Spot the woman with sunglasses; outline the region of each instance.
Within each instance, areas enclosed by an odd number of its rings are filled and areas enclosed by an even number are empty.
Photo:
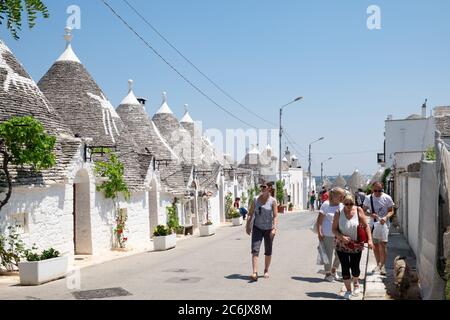
[[[345,204],[343,209],[336,212],[334,216],[332,229],[336,239],[336,249],[342,268],[342,276],[347,291],[344,296],[345,299],[349,299],[353,296],[358,296],[360,293],[359,279],[360,273],[360,262],[364,246],[364,242],[358,242],[358,226],[361,224],[366,232],[368,239],[369,248],[373,247],[372,239],[369,225],[367,223],[366,217],[363,211],[360,207],[355,206],[355,201],[353,195],[345,195],[343,202]],[[354,290],[351,289],[352,277],[353,281]]]
[[[264,278],[269,278],[269,269],[271,261],[273,240],[275,236],[278,220],[277,201],[272,195],[273,183],[265,183],[261,185],[261,193],[250,206],[246,227],[246,231],[248,235],[252,234],[251,248],[253,272],[251,276],[251,280],[256,281],[258,280],[258,259],[262,241],[264,238],[265,256],[265,261]]]

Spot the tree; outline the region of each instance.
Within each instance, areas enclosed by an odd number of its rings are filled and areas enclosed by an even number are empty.
[[[28,26],[31,30],[36,24],[37,13],[41,13],[44,18],[49,18],[49,13],[47,8],[41,0],[0,0],[0,25],[6,23],[6,27],[11,33],[14,39],[19,40],[18,32],[22,30],[22,23],[23,19],[22,12],[25,11],[27,15]]]
[[[226,218],[229,219],[232,212],[233,206],[233,201],[232,196],[233,196],[231,192],[228,192],[226,196],[225,197],[225,208]]]
[[[14,117],[0,124],[0,154],[2,157],[1,169],[4,173],[6,179],[7,189],[6,196],[0,203],[0,211],[8,202],[12,193],[12,178],[9,169],[9,165],[24,166],[26,165],[31,166],[30,170],[37,171],[53,167],[56,163],[55,156],[53,152],[56,141],[56,138],[45,133],[44,129],[41,123],[30,116],[24,117]]]
[[[116,222],[116,227],[114,230],[117,242],[120,248],[124,248],[127,240],[124,234],[127,217],[124,210],[120,210],[118,201],[121,193],[124,197],[124,199],[128,201],[130,197],[130,193],[127,185],[124,179],[124,166],[117,156],[107,149],[106,151],[109,157],[106,161],[99,161],[95,163],[95,172],[102,177],[108,179],[99,186],[97,186],[97,191],[102,191],[107,199],[112,199],[114,207]]]
[[[281,180],[278,180],[276,183],[276,199],[279,205],[282,205],[284,202],[285,195],[284,190],[285,182]]]

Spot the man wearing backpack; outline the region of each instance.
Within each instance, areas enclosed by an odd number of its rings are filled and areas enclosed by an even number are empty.
[[[393,216],[394,212],[393,208],[394,204],[391,197],[383,192],[383,183],[379,182],[374,182],[372,185],[373,194],[366,198],[364,204],[364,210],[371,213],[370,225],[376,228],[384,228],[383,235],[381,238],[373,237],[374,249],[374,254],[376,259],[377,265],[374,269],[373,274],[378,272],[382,275],[386,275],[385,263],[387,256],[387,250],[389,227],[389,219]],[[376,230],[373,235],[375,236]]]

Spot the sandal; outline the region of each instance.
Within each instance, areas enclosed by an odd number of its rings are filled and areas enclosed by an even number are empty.
[[[268,270],[264,270],[264,278],[267,279],[269,278],[269,275]]]
[[[259,273],[255,272],[251,275],[250,279],[251,277],[251,280],[256,282],[257,280],[258,282],[258,274]]]

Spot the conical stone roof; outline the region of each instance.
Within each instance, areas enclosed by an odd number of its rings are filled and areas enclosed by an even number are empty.
[[[64,59],[60,58],[53,65],[39,82],[38,85],[50,102],[58,111],[75,135],[84,138],[91,138],[90,146],[97,147],[117,147],[117,154],[125,167],[125,180],[131,190],[142,189],[145,177],[139,163],[137,152],[138,148],[127,128],[101,89],[83,65],[74,59]]]
[[[60,116],[43,94],[21,64],[2,40],[0,40],[0,122],[5,121],[15,116],[31,116],[42,123],[47,133],[56,137],[57,141],[55,146],[56,164],[53,168],[36,173],[18,168],[13,168],[11,171],[13,179],[13,183],[22,185],[37,184],[60,183],[64,182],[71,163],[78,153],[81,144],[81,140],[75,138],[69,127],[65,124]]]
[[[142,154],[148,154],[148,152],[158,160],[171,160],[167,163],[160,163],[159,168],[160,178],[164,188],[167,192],[182,193],[186,191],[188,182],[190,177],[190,169],[183,169],[179,158],[171,148],[168,143],[163,137],[156,126],[146,112],[143,105],[139,103],[130,86],[128,94],[117,109],[117,112],[130,131],[139,148],[138,152]]]
[[[158,112],[154,115],[152,119],[159,131],[170,146],[175,152],[180,159],[185,163],[191,163],[193,154],[192,155],[191,148],[192,140],[189,132],[185,129],[184,129],[170,109],[167,102],[167,95],[164,91],[162,98],[163,99],[162,104]]]
[[[333,185],[333,187],[338,187],[343,188],[345,187],[347,183],[344,178],[343,178],[341,174],[339,174],[339,175],[336,179]]]
[[[359,170],[355,170],[352,175],[349,179],[347,183],[350,189],[351,189],[353,193],[356,192],[359,188],[363,188],[365,187],[365,183],[364,179],[360,173]]]

